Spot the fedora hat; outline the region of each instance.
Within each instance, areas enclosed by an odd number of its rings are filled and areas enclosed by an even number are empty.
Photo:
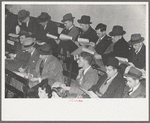
[[[45,12],[41,12],[40,16],[37,17],[37,21],[40,23],[41,22],[45,22],[49,20],[50,18],[51,20],[51,16],[47,13]]]
[[[114,26],[112,30],[109,34],[110,36],[114,36],[123,35],[127,32],[125,31],[124,31],[122,26],[117,25],[115,26]]]
[[[18,19],[20,22],[24,21],[28,16],[29,18],[30,12],[25,10],[20,10],[18,13]]]
[[[43,45],[37,49],[38,53],[42,55],[48,55],[52,54],[52,50],[50,45],[49,44],[45,44]]]
[[[142,77],[142,72],[136,68],[131,66],[129,66],[125,69],[124,76],[127,77],[131,77],[136,79],[140,79],[141,75]]]
[[[65,21],[74,19],[76,17],[73,17],[71,13],[67,13],[67,14],[63,16],[63,20],[60,21],[64,22]]]
[[[24,43],[23,41],[22,47],[25,51],[26,50],[34,46],[35,44],[35,39],[30,37],[26,38],[25,37]]]
[[[90,21],[90,16],[83,15],[81,18],[81,19],[78,20],[78,23],[89,24],[93,23],[91,22]]]
[[[107,62],[106,65],[107,66],[112,66],[116,68],[117,70],[119,67],[119,60],[118,59],[113,57],[109,57]]]
[[[128,43],[132,45],[138,43],[145,41],[144,40],[144,38],[140,36],[142,35],[140,34],[132,34],[131,37],[131,39]]]

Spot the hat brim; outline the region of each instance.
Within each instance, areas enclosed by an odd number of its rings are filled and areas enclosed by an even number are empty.
[[[139,79],[141,77],[137,77],[127,74],[128,73],[124,73],[123,76],[126,77],[130,77],[135,79]]]
[[[72,20],[76,17],[71,17],[73,18],[70,18],[66,19],[60,21],[63,22],[70,20]]]
[[[88,24],[92,24],[92,22],[85,22],[81,20],[76,20],[79,22],[77,23]]]
[[[35,42],[32,43],[32,44],[27,47],[26,46],[22,46],[22,49],[25,50],[29,49],[35,45]]]
[[[18,18],[18,19],[20,22],[24,21],[28,16],[29,18],[30,13],[31,12],[27,11],[26,16],[22,18]]]
[[[142,36],[141,39],[136,41],[131,40],[127,43],[132,45],[143,42],[144,40],[144,38]]]
[[[38,53],[41,55],[51,55],[52,53],[52,51],[48,51],[47,53],[47,51],[43,51],[41,48],[41,47],[37,49]]]
[[[125,33],[127,32],[123,30],[119,35],[119,33],[117,34],[116,32],[116,34],[112,31],[108,34],[111,36],[115,36],[127,34]]]

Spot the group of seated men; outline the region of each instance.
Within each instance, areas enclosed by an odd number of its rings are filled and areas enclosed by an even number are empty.
[[[46,12],[42,12],[37,18],[30,16],[30,12],[25,10],[20,10],[17,15],[12,14],[7,8],[5,11],[5,40],[7,41],[10,32],[19,35],[20,41],[17,45],[16,52],[8,54],[9,59],[6,58],[5,63],[5,67],[13,71],[17,71],[24,74],[29,81],[28,85],[29,87],[28,92],[34,92],[36,96],[34,97],[46,98],[57,97],[66,98],[64,97],[73,98],[142,98],[146,97],[145,85],[145,72],[146,68],[145,63],[145,44],[143,43],[144,39],[141,34],[137,33],[131,35],[131,40],[127,42],[123,36],[126,32],[121,25],[115,25],[109,35],[106,34],[106,30],[107,26],[103,23],[99,23],[95,28],[95,30],[91,27],[90,16],[86,15],[81,16],[81,19],[77,20],[80,25],[80,28],[74,25],[74,18],[71,13],[68,13],[63,16],[62,22],[64,26],[60,35],[58,32],[58,23],[53,22],[50,15]],[[63,70],[71,71],[77,74],[76,80],[71,82],[71,85],[68,86],[66,83],[67,80],[64,79]],[[13,79],[9,83],[18,89],[24,92],[24,86],[20,83]],[[98,68],[105,73],[101,76],[99,76],[97,71],[94,69]],[[85,40],[83,39],[88,39],[89,42],[85,43],[85,44],[78,41],[79,38]],[[61,34],[72,38],[60,38]],[[48,34],[52,35],[58,38],[51,38],[46,35]],[[57,92],[57,95],[52,94],[53,91]],[[122,61],[121,59],[126,59],[126,62]],[[5,42],[6,47],[8,42]],[[58,94],[59,89],[60,93],[64,94]],[[43,85],[39,83],[45,83]],[[45,96],[40,96],[43,94]]]

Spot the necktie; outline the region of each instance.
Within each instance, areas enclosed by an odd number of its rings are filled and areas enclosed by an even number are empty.
[[[44,65],[44,60],[42,60],[40,64],[40,74],[41,76],[42,72]]]
[[[106,79],[104,85],[106,85],[108,81],[109,79],[110,81],[110,77]]]
[[[82,82],[84,75],[84,69],[81,74],[81,75],[79,82],[81,86]]]
[[[130,95],[133,90],[133,88],[128,91],[128,95]]]

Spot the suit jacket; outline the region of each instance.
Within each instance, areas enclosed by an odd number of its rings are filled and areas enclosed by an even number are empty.
[[[143,45],[140,51],[136,54],[135,55],[135,51],[133,48],[129,54],[129,61],[133,63],[135,66],[136,67],[141,69],[145,69],[146,59],[146,55],[145,57],[146,53],[146,48],[144,44]]]
[[[112,42],[110,37],[106,35],[97,45],[96,43],[95,49],[97,53],[101,55],[105,52],[108,47]]]
[[[106,91],[101,97],[102,98],[121,98],[122,94],[123,94],[123,90],[125,86],[125,83],[120,73],[118,73],[118,74],[112,81]],[[90,90],[92,90],[93,92],[97,92],[95,91],[99,92],[99,88],[100,88],[107,78],[107,74],[104,74],[98,81],[96,85],[92,86]]]
[[[16,53],[16,57],[14,59],[10,60],[11,59],[7,60],[6,58],[5,63],[5,67],[10,70],[15,71],[19,71],[17,70],[21,67],[23,67],[27,66],[27,64],[31,55],[26,51],[23,50],[20,44],[19,45]]]
[[[36,64],[39,58],[39,54],[35,48],[35,50],[30,58],[28,63],[26,67],[25,66],[26,72],[30,72],[32,74],[34,72]]]
[[[73,40],[73,41],[70,41],[71,40],[65,41],[60,41],[59,45],[58,43],[58,48],[57,53],[60,54],[61,54],[61,49],[63,49],[63,53],[62,53],[66,58],[67,54],[67,50],[70,54],[71,53],[78,48],[76,44],[74,42],[72,42],[76,40],[79,33],[79,31],[77,27],[76,28],[74,24],[73,27],[69,30],[67,30],[64,28],[61,33],[64,34],[68,35],[73,37]]]
[[[85,74],[82,81],[81,86],[78,81],[78,79],[75,83],[71,83],[71,87],[69,91],[70,93],[74,93],[79,95],[83,94],[83,91],[82,91],[78,88],[81,87],[87,90],[91,88],[91,87],[97,83],[98,79],[99,78],[97,72],[96,74],[96,70],[95,72],[92,67],[85,73]]]
[[[28,32],[31,32],[33,37],[35,37],[35,36],[39,29],[39,25],[36,19],[37,18],[32,17],[31,16],[28,24],[28,28],[26,25],[26,23],[22,23],[21,28],[21,30],[24,30]]]
[[[88,30],[85,32],[81,31],[81,33],[79,35],[80,38],[84,38],[89,39],[90,43],[91,42],[97,43],[95,42],[99,39],[98,38],[96,31],[90,26]]]
[[[146,96],[146,89],[145,88],[141,83],[138,88],[130,95],[128,95],[129,88],[127,85],[124,89],[124,91],[122,97],[125,98],[145,98]]]
[[[115,56],[126,58],[128,58],[129,54],[129,45],[128,44],[123,37],[115,43],[113,47],[113,52],[112,52],[108,54],[102,56],[105,57],[111,57],[109,56],[113,57],[117,57]]]
[[[63,84],[64,80],[64,79],[62,71],[63,71],[62,66],[59,61],[55,56],[51,55],[50,55],[44,64],[41,76],[40,73],[40,66],[42,59],[39,59],[37,62],[34,73],[33,74],[34,77],[39,77],[43,80],[44,79],[48,79],[48,83],[51,87],[53,83],[56,82],[62,82]],[[37,82],[30,82],[29,86],[31,87],[34,86],[40,82],[35,83]]]

